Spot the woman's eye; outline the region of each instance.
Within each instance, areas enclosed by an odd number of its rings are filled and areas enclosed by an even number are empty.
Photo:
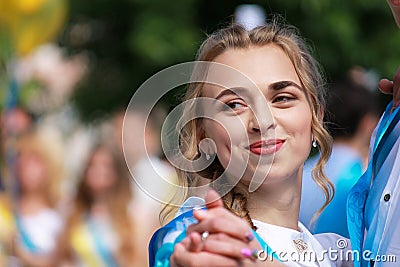
[[[240,109],[246,106],[242,103],[238,102],[228,102],[230,103],[226,103],[224,106],[225,111],[226,110],[231,110],[229,109],[235,110]]]
[[[274,103],[281,102],[285,103],[295,99],[294,97],[286,95],[282,95],[284,96],[279,96],[274,99],[273,102]]]

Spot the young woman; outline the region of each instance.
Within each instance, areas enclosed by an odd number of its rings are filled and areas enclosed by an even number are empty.
[[[130,266],[137,263],[142,264],[140,256],[135,253],[133,216],[129,211],[129,205],[132,198],[128,176],[119,152],[116,148],[109,145],[101,144],[94,148],[90,154],[88,162],[78,185],[72,212],[67,220],[66,227],[59,241],[56,260],[57,266],[87,266]]]
[[[62,177],[61,150],[57,141],[47,136],[44,131],[32,130],[17,138],[17,148],[18,154],[15,174],[17,179],[11,183],[16,187],[7,189],[8,196],[3,196],[0,200],[0,220],[1,236],[6,238],[1,240],[3,247],[7,249],[6,253],[13,257],[8,257],[9,264],[21,264],[17,266],[50,266],[56,245],[55,241],[62,228],[62,220],[60,215],[56,208],[59,200],[59,184]]]
[[[272,265],[284,263],[293,266],[342,266],[344,257],[329,258],[324,251],[330,249],[343,253],[348,247],[336,245],[342,238],[334,234],[313,235],[298,221],[303,167],[312,147],[319,148],[321,156],[313,172],[313,178],[326,196],[324,207],[331,201],[334,189],[323,172],[323,168],[330,154],[332,140],[322,124],[324,109],[324,83],[317,64],[295,28],[282,24],[276,19],[267,24],[249,31],[238,25],[230,26],[211,35],[202,45],[198,54],[197,61],[208,61],[237,71],[238,75],[226,75],[214,72],[219,68],[208,67],[205,76],[219,76],[228,86],[220,86],[208,83],[195,83],[190,85],[186,94],[186,100],[202,97],[212,100],[206,106],[204,101],[195,102],[184,109],[184,115],[194,118],[183,127],[180,136],[181,150],[186,159],[195,160],[205,155],[205,159],[213,162],[205,170],[190,172],[178,170],[182,184],[192,187],[194,181],[209,179],[217,192],[227,192],[223,185],[231,186],[231,190],[222,196],[222,201],[216,199],[218,195],[210,191],[207,197],[207,210],[183,213],[155,234],[150,245],[150,263],[154,266],[215,266]],[[265,262],[255,260],[260,249],[268,254],[269,260]],[[196,118],[200,109],[211,114],[208,118]],[[190,197],[182,207],[190,206],[194,199]],[[252,83],[244,83],[238,76],[247,77]],[[254,187],[254,180],[260,182]]]

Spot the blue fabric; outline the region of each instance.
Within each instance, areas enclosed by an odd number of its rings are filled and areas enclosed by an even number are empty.
[[[193,216],[193,209],[181,214],[166,225],[155,232],[150,241],[149,246],[149,263],[151,267],[169,267],[170,265],[169,261],[170,257],[173,253],[174,245],[182,241],[186,236],[186,230],[188,226],[198,222]],[[280,261],[280,260],[277,256],[269,246],[256,232],[252,230],[252,233],[255,237],[264,251],[270,256]],[[171,232],[181,232],[174,240],[165,241],[165,237]]]
[[[106,263],[106,266],[110,267],[114,267],[118,266],[118,265],[111,252],[105,247],[104,246],[104,242],[101,238],[101,233],[97,226],[89,216],[87,216],[86,219],[87,225],[88,223],[88,228],[93,238],[95,247],[97,253],[101,258],[104,263]]]
[[[331,156],[324,169],[327,176],[335,186],[335,194],[333,199],[312,225],[311,220],[314,215],[322,206],[325,201],[325,197],[322,191],[312,178],[312,170],[319,159],[319,155],[314,156],[306,161],[303,172],[302,191],[299,219],[303,224],[309,228],[312,234],[327,233],[335,233],[347,238],[349,237],[346,214],[346,206],[348,194],[363,173],[363,159],[356,151],[349,147],[341,144],[334,144]]]
[[[264,258],[269,259],[271,257],[279,261],[282,261],[267,243],[253,230],[252,229],[252,234],[254,235],[261,247],[264,252],[265,253],[269,256]]]
[[[30,253],[35,254],[39,254],[40,252],[40,250],[39,249],[31,239],[22,224],[20,216],[15,212],[14,217],[15,215],[15,220],[16,226],[22,242],[22,244]]]
[[[184,213],[175,218],[170,222],[166,225],[155,232],[150,241],[149,246],[149,263],[151,267],[169,266],[169,259],[173,252],[174,246],[186,237],[186,230],[189,225],[198,222],[193,216],[193,210],[189,211]],[[181,231],[181,234],[172,242],[164,242],[164,239],[168,233],[172,232],[174,231]]]
[[[371,251],[371,259],[378,254],[378,247],[374,243],[375,237],[381,238],[386,219],[386,214],[379,214],[379,207],[380,199],[390,173],[390,170],[381,169],[383,163],[388,156],[394,144],[398,138],[398,131],[393,130],[398,124],[400,117],[399,107],[391,115],[392,102],[387,107],[377,131],[376,138],[367,171],[363,175],[351,191],[347,203],[347,213],[348,225],[352,247],[355,250],[359,251],[361,256],[363,251],[367,249]],[[361,257],[359,262],[353,262],[356,267],[363,266],[370,266],[370,262],[366,261]],[[363,236],[367,230],[367,237]]]

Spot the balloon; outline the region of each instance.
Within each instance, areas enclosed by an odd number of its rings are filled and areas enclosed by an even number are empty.
[[[17,55],[25,55],[32,51],[34,48],[43,43],[48,42],[55,38],[63,25],[67,14],[67,5],[66,0],[2,0],[0,4],[0,10],[2,10],[0,17],[0,22],[11,41],[13,48]]]

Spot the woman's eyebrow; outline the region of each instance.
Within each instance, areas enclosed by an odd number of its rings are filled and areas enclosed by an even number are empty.
[[[274,83],[273,83],[268,86],[268,89],[275,90],[280,90],[285,88],[291,86],[295,87],[302,91],[303,91],[303,88],[301,86],[296,83],[292,81],[279,81]]]
[[[225,89],[216,96],[215,99],[219,99],[226,95],[232,95],[243,96],[249,94],[248,89],[241,87],[232,87],[234,88],[229,88]],[[285,88],[291,86],[295,87],[302,91],[304,90],[301,86],[296,83],[292,81],[279,81],[273,83],[268,86],[268,89],[275,90],[280,90]]]
[[[218,94],[215,98],[215,99],[219,99],[226,95],[235,95],[239,96],[248,94],[248,90],[245,88],[239,87],[235,87],[233,88],[229,88],[224,90]]]

